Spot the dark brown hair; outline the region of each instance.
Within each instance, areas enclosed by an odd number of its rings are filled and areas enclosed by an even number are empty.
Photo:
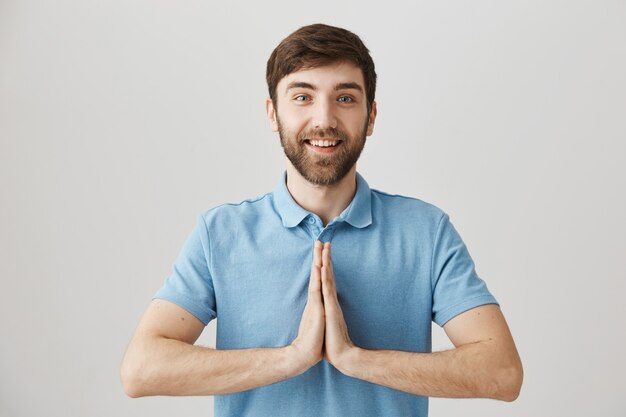
[[[275,48],[267,62],[266,77],[270,97],[277,108],[277,101],[276,90],[278,82],[285,76],[302,69],[313,68],[330,64],[341,61],[349,61],[361,68],[364,78],[368,115],[369,115],[375,97],[376,81],[376,75],[374,63],[367,49],[359,37],[348,30],[323,24],[313,24],[300,28],[281,41],[279,45]]]

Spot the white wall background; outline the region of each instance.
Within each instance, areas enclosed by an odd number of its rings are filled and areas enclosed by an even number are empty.
[[[624,374],[626,259],[626,3],[622,1],[565,1],[301,2],[285,1],[216,3],[208,1],[0,0],[0,416],[212,416],[213,398],[125,398],[119,379],[119,364],[135,326],[155,291],[160,287],[199,213],[219,203],[239,201],[271,190],[284,166],[282,148],[264,119],[265,63],[276,43],[302,25],[319,22],[343,26],[360,35],[373,54],[379,76],[377,125],[358,167],[373,188],[419,197],[446,210],[471,251],[479,272],[502,305],[525,365],[525,383],[519,400],[510,404],[487,400],[431,399],[431,416],[626,416]],[[452,346],[435,325],[435,348]],[[215,321],[207,329],[198,343],[213,344]]]

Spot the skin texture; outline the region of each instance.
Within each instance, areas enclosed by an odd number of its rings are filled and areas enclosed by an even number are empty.
[[[300,374],[324,359],[348,376],[423,396],[452,397],[480,397],[511,401],[519,395],[523,377],[522,365],[506,321],[497,305],[480,306],[460,314],[444,325],[444,330],[456,348],[445,352],[421,353],[387,350],[366,350],[353,344],[337,297],[330,243],[315,241],[307,301],[296,337],[290,345],[277,348],[219,350],[193,345],[204,328],[203,323],[179,306],[164,300],[154,300],[145,313],[129,345],[121,366],[122,384],[130,397],[150,395],[208,395],[238,392],[281,381]],[[377,114],[376,101],[368,115],[365,93],[357,88],[340,88],[346,85],[363,87],[363,75],[359,68],[349,63],[340,62],[332,65],[298,71],[281,79],[277,87],[278,104],[266,99],[266,109],[270,127],[279,134],[286,157],[288,190],[296,202],[305,209],[316,214],[327,224],[347,207],[356,192],[356,164],[351,161],[361,153],[367,136],[372,134]],[[341,152],[321,154],[307,147],[303,139],[326,135],[342,139]]]

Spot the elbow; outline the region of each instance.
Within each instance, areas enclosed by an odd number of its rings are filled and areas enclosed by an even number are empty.
[[[142,385],[137,376],[137,371],[133,370],[125,361],[120,370],[120,375],[123,388],[126,395],[131,398],[136,398],[144,396],[142,389],[141,390]]]
[[[489,396],[494,399],[509,402],[513,402],[519,397],[521,390],[523,379],[523,369],[521,363],[519,363],[514,366],[508,367],[498,372],[498,376],[494,384],[493,383],[494,388]]]
[[[121,382],[126,395],[131,398],[137,398],[149,395],[146,390],[146,382],[144,376],[146,373],[142,366],[141,361],[133,359],[132,356],[127,353],[124,359],[120,369]]]
[[[134,339],[129,346],[123,359],[120,369],[121,384],[126,395],[131,398],[160,395],[171,395],[163,387],[166,380],[164,370],[162,364],[164,361],[159,353],[160,347],[160,339],[151,337],[140,337]]]
[[[124,391],[127,396],[131,398],[137,398],[141,397],[145,395],[141,389],[141,385],[133,381],[127,377],[122,377],[122,383]]]

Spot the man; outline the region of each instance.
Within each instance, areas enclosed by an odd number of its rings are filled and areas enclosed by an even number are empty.
[[[215,395],[215,416],[427,416],[429,397],[483,397],[511,401],[519,395],[523,368],[507,325],[497,303],[475,271],[472,259],[446,214],[434,206],[414,198],[386,194],[372,189],[356,170],[356,161],[373,129],[377,113],[375,96],[376,76],[370,53],[356,35],[344,29],[318,24],[301,28],[282,41],[271,55],[267,66],[268,98],[265,106],[271,128],[278,132],[288,166],[273,192],[236,204],[223,204],[202,214],[177,259],[171,274],[145,313],[128,348],[121,370],[126,393],[132,397],[151,395]],[[456,349],[431,354],[431,321],[442,325]],[[209,321],[218,318],[216,350],[193,345]]]

